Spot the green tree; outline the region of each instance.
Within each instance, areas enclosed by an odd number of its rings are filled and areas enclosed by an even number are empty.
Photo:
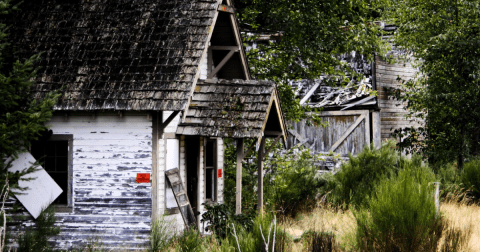
[[[425,128],[415,129],[425,138],[422,142],[423,150],[432,162],[457,160],[458,165],[462,168],[465,157],[470,154],[479,155],[480,119],[480,107],[478,103],[480,96],[480,87],[479,83],[480,71],[480,2],[467,0],[446,1],[442,0],[385,0],[385,6],[384,17],[398,27],[393,37],[396,45],[403,49],[408,56],[415,59],[415,63],[419,70],[418,76],[412,80],[404,82],[404,88],[401,92],[397,92],[397,97],[408,101],[408,107],[413,115],[425,118]]]
[[[17,173],[7,173],[13,159],[17,158],[20,153],[27,151],[30,145],[30,141],[37,139],[41,132],[47,129],[44,125],[52,116],[53,107],[58,96],[52,93],[47,95],[43,100],[37,100],[32,98],[32,85],[35,79],[36,73],[34,62],[39,59],[39,55],[35,55],[23,61],[17,58],[14,52],[14,46],[8,42],[8,25],[4,23],[0,23],[0,120],[0,187],[3,188],[7,177],[10,188],[20,190],[25,189],[18,186],[18,181],[24,175],[34,171],[35,166],[27,167],[23,172]],[[11,0],[0,1],[0,14],[5,18],[10,12],[18,10],[18,5],[13,5]],[[13,195],[12,191],[9,195]]]
[[[349,1],[319,0],[280,0],[276,1],[264,0],[242,0],[237,3],[241,25],[247,36],[247,40],[257,42],[257,47],[247,52],[252,73],[256,78],[272,80],[279,83],[278,87],[286,120],[299,120],[306,117],[311,108],[301,106],[295,98],[294,91],[288,84],[288,80],[307,79],[315,79],[322,75],[327,75],[339,77],[345,82],[349,81],[345,72],[351,77],[355,74],[345,66],[336,56],[354,51],[371,58],[375,52],[380,53],[385,52],[387,45],[379,36],[381,28],[379,25],[375,25],[374,20],[379,18],[379,12],[373,2],[366,0]],[[259,35],[270,35],[270,40],[259,42]]]

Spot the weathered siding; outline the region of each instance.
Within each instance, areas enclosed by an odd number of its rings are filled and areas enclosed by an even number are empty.
[[[304,139],[308,139],[307,144],[316,153],[328,153],[330,148],[357,119],[361,115],[345,115],[341,116],[328,116],[322,117],[323,121],[328,122],[328,126],[324,128],[324,127],[312,125],[307,126],[305,121],[290,123],[295,131],[297,131]],[[357,127],[340,145],[335,151],[335,153],[345,154],[344,156],[349,153],[356,154],[361,151],[361,150],[366,143],[365,131],[366,133],[365,124],[365,119]],[[288,146],[291,147],[301,142],[293,136],[289,136],[288,140]]]
[[[402,62],[395,64],[390,64],[386,62],[381,58],[377,56],[376,59],[376,88],[378,96],[378,105],[380,109],[381,135],[381,139],[392,138],[392,134],[395,129],[405,127],[414,126],[418,126],[421,121],[417,121],[420,119],[406,119],[407,112],[404,108],[406,103],[398,101],[393,97],[388,95],[384,88],[401,88],[401,83],[396,79],[399,77],[404,80],[408,80],[414,77],[416,71],[409,62]]]
[[[145,246],[148,241],[151,219],[152,202],[151,193],[151,184],[147,183],[137,184],[136,179],[136,173],[150,173],[152,169],[152,120],[145,114],[134,114],[127,113],[122,117],[114,113],[82,116],[71,113],[68,117],[62,116],[54,116],[48,124],[55,134],[73,134],[72,210],[68,212],[56,213],[57,219],[56,225],[61,228],[61,234],[54,238],[57,247],[66,249],[97,240],[105,246],[116,249],[137,248]],[[23,222],[19,227],[31,225],[32,219]]]

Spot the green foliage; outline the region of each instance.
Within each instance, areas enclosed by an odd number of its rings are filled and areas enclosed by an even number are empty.
[[[478,103],[480,96],[479,78],[480,74],[480,3],[476,1],[462,0],[457,1],[429,0],[408,0],[402,1],[384,0],[383,13],[388,22],[396,24],[397,28],[393,36],[395,45],[406,51],[406,55],[412,56],[419,71],[417,77],[405,82],[401,92],[396,92],[397,98],[406,101],[412,116],[420,117],[425,119],[425,127],[417,129],[417,133],[424,138],[416,145],[429,159],[429,163],[444,162],[450,162],[456,159],[459,168],[463,167],[464,158],[470,155],[480,155],[480,107]]]
[[[383,179],[375,188],[375,192],[367,201],[369,208],[362,208],[354,214],[358,225],[357,232],[357,243],[361,251],[436,251],[439,240],[441,236],[444,225],[441,217],[437,217],[435,205],[433,198],[433,182],[435,178],[433,172],[428,168],[424,166],[419,166],[411,162],[405,162],[404,167],[395,177]]]
[[[343,164],[338,172],[334,176],[328,175],[322,179],[326,179],[326,186],[323,193],[329,193],[328,196],[329,201],[338,205],[344,204],[358,206],[365,204],[369,195],[372,193],[376,185],[384,178],[389,178],[397,174],[404,164],[410,162],[421,163],[418,157],[412,161],[408,161],[401,157],[395,147],[395,142],[389,141],[382,144],[381,148],[375,149],[373,145],[365,146],[364,150],[356,156],[349,156],[349,161]]]
[[[54,207],[50,206],[41,213],[35,221],[35,226],[26,228],[25,232],[18,238],[18,244],[19,246],[17,250],[19,252],[40,252],[53,251],[48,242],[48,239],[60,233],[60,229],[54,226],[56,220]]]
[[[178,248],[177,246],[177,251],[180,252],[200,252],[204,250],[203,241],[200,233],[197,229],[193,228],[188,229],[190,230],[184,232],[181,236],[177,238]]]
[[[27,150],[32,140],[36,140],[40,132],[47,129],[44,125],[52,116],[52,109],[58,96],[53,94],[49,94],[42,100],[36,100],[31,97],[31,87],[36,75],[36,71],[33,63],[39,59],[39,55],[35,55],[24,61],[15,58],[14,49],[13,45],[8,43],[8,27],[5,23],[0,23],[0,118],[0,185],[4,185],[6,180],[7,170],[10,166],[12,159],[8,160],[9,157],[17,158],[18,154]],[[35,166],[27,167],[21,173],[9,173],[8,178],[11,189],[23,190],[18,185],[18,181],[24,175],[34,171]],[[1,1],[0,8],[0,13],[3,15],[9,14],[12,10],[16,10],[18,6],[12,6],[11,0]],[[13,195],[13,191],[9,194]]]
[[[231,231],[231,223],[235,223],[247,229],[247,230],[251,229],[252,225],[253,218],[251,216],[243,214],[235,215],[235,211],[227,205],[223,204],[216,204],[212,205],[208,204],[205,205],[206,212],[202,216],[202,223],[206,223],[209,225],[204,229],[207,231],[211,231],[215,234],[218,239],[224,239]]]
[[[301,210],[302,207],[309,208],[315,205],[315,197],[322,182],[318,178],[318,168],[314,165],[314,161],[320,158],[313,155],[309,149],[301,148],[293,148],[284,153],[280,154],[276,153],[273,157],[266,162],[265,165],[267,171],[264,183],[265,187],[264,193],[265,195],[265,203],[269,206],[283,214],[295,214],[296,210]]]
[[[369,1],[322,1],[302,0],[298,1],[284,0],[275,1],[261,0],[244,0],[235,2],[238,8],[238,14],[243,30],[247,32],[246,42],[256,41],[259,35],[272,35],[272,40],[257,42],[257,47],[247,52],[251,73],[259,79],[268,79],[279,83],[278,89],[286,119],[295,121],[304,118],[310,118],[319,123],[319,118],[311,117],[312,114],[305,113],[314,109],[301,106],[295,98],[294,92],[288,84],[288,80],[307,79],[314,79],[323,74],[339,76],[345,76],[346,69],[339,59],[333,56],[356,51],[371,58],[374,52],[381,53],[387,48],[386,43],[379,38],[380,27],[371,22],[377,18],[379,13],[376,6]],[[349,75],[354,75],[351,69]]]
[[[255,173],[257,170],[256,158],[257,152],[253,149],[244,160],[242,167],[242,214],[246,215],[249,218],[253,219],[256,214],[257,197],[256,188],[258,181]],[[225,154],[224,167],[225,175],[224,182],[225,186],[224,191],[224,204],[228,206],[230,212],[235,212],[236,184],[236,148],[233,139],[226,138],[225,141]],[[253,139],[245,139],[244,149],[245,153],[247,149],[255,140]]]
[[[150,234],[150,246],[148,249],[149,252],[153,252],[162,251],[168,246],[169,240],[169,232],[171,232],[171,230],[169,230],[169,224],[165,220],[163,215],[160,219],[156,219],[152,221],[151,229]]]
[[[235,248],[237,252],[239,246],[242,252],[261,252],[266,251],[265,244],[269,244],[268,251],[272,251],[273,247],[273,241],[275,235],[275,251],[288,251],[290,240],[286,234],[277,225],[276,227],[273,214],[263,214],[257,215],[253,222],[252,228],[250,230],[243,227],[235,225],[235,230],[232,225],[232,231],[228,237],[229,244]]]
[[[466,189],[468,189],[470,194],[477,200],[479,200],[480,198],[480,158],[476,158],[466,163],[465,164],[464,168],[460,175],[460,181],[462,182]]]

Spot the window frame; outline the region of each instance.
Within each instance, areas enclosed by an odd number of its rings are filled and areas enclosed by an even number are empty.
[[[204,182],[205,202],[208,203],[214,203],[218,201],[218,179],[217,172],[218,174],[217,150],[218,146],[216,138],[209,138],[211,139],[206,138],[204,141],[204,163],[203,167],[204,171]],[[213,171],[214,178],[213,179],[214,186],[213,191],[213,199],[211,199],[207,198],[207,169],[212,169]],[[207,155],[209,155],[207,148],[208,142],[212,142],[213,146],[211,155],[213,155],[213,166],[211,166],[207,167]]]
[[[73,196],[72,198],[73,192],[73,134],[53,134],[46,140],[40,140],[45,142],[64,141],[68,141],[68,150],[67,159],[68,164],[67,168],[68,172],[67,199],[67,204],[54,204],[56,212],[71,212],[73,209]],[[30,150],[31,152],[31,147]]]

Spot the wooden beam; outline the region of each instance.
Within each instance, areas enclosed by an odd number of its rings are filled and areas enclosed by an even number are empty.
[[[336,150],[340,145],[353,131],[365,118],[365,116],[363,113],[346,131],[331,147],[328,152],[332,152]]]
[[[163,128],[167,127],[170,122],[177,116],[180,111],[175,111],[165,120],[166,121],[162,123],[161,126]]]
[[[219,5],[217,10],[223,12],[234,14],[235,14],[235,9],[233,7],[221,4]]]
[[[319,86],[321,82],[319,80],[307,93],[302,99],[300,102],[300,105],[303,105],[314,93]]]
[[[345,110],[352,107],[359,105],[363,105],[362,104],[375,98],[375,96],[369,96],[367,97],[362,99],[352,104],[349,104],[340,110],[341,111]]]
[[[236,52],[233,50],[231,50],[217,66],[213,70],[208,76],[207,79],[209,79],[213,78],[216,74],[228,61],[233,55]]]
[[[239,46],[210,46],[210,49],[213,50],[234,50],[236,52],[240,51],[240,50]]]
[[[258,176],[258,181],[257,192],[258,202],[257,209],[259,214],[263,214],[263,161],[264,155],[265,141],[265,137],[262,137],[260,144],[260,147],[258,153],[257,160],[257,164],[258,172],[257,170]]]
[[[249,153],[256,145],[256,141],[254,141],[250,146],[246,152],[245,153],[242,159],[245,159]]]
[[[212,72],[213,68],[213,56],[211,48],[208,49],[207,62],[207,76]]]
[[[264,161],[265,159],[265,158],[268,154],[281,138],[282,136],[283,135],[278,135],[275,139],[274,141],[265,153],[265,154]]]
[[[241,214],[242,208],[242,164],[244,157],[244,140],[242,137],[241,139],[237,139],[237,152],[236,179],[236,207],[235,214],[237,215]]]

